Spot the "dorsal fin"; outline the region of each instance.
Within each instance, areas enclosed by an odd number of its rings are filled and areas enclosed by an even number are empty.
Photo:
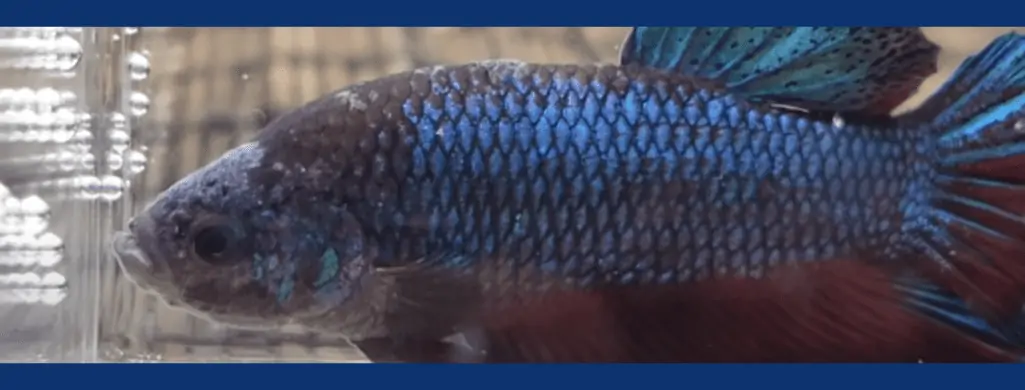
[[[753,101],[763,101],[791,105],[814,111],[840,113],[872,117],[886,116],[918,89],[924,79],[936,72],[939,47],[928,40],[918,28],[814,27],[637,27],[632,30],[624,43],[621,54],[621,65],[635,64],[723,82],[731,90]]]

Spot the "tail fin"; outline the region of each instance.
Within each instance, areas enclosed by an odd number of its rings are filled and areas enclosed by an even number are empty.
[[[995,318],[1007,319],[1019,313],[1025,300],[1025,37],[1012,33],[998,38],[980,53],[966,60],[947,83],[918,109],[899,118],[903,122],[926,126],[941,131],[935,144],[938,161],[931,203],[925,215],[924,233],[916,246],[944,268],[935,274],[974,307],[990,309]]]
[[[904,301],[915,311],[933,320],[983,344],[1009,354],[1020,355],[1025,353],[1025,307],[1020,307],[1008,320],[995,323],[979,316],[963,299],[956,294],[927,280],[911,275],[904,275],[896,278],[894,287],[905,295]]]

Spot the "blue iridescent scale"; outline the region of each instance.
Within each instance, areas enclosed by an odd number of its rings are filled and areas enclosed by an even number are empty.
[[[351,88],[311,107],[325,124],[341,125],[332,136],[347,205],[366,229],[382,264],[398,264],[435,256],[494,270],[512,281],[537,282],[551,278],[575,285],[598,283],[684,282],[728,275],[759,276],[772,267],[788,263],[870,253],[873,257],[895,244],[922,181],[912,131],[835,124],[743,101],[710,84],[643,68],[607,66],[537,66],[511,62],[487,62],[469,65],[432,68],[401,74]]]

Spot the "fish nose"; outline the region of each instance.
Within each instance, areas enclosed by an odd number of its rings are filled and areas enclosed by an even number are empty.
[[[141,237],[153,233],[155,226],[155,220],[146,213],[142,213],[132,218],[128,224],[128,231],[137,236]]]
[[[136,237],[131,233],[122,231],[115,233],[112,242],[113,253],[121,264],[127,268],[131,268],[132,270],[150,272],[154,265],[143,252],[137,241]]]

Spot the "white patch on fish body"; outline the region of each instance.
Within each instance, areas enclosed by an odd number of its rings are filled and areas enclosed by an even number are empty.
[[[367,108],[367,104],[365,100],[356,93],[351,90],[351,87],[340,91],[334,94],[334,98],[335,98],[344,103],[351,109],[359,111],[365,111]]]
[[[502,77],[510,74],[517,79],[522,79],[529,75],[531,71],[528,63],[519,60],[509,59],[494,59],[492,60],[484,60],[474,63],[474,65],[487,69],[492,79],[492,83],[496,85],[500,84]]]
[[[412,73],[416,75],[426,75],[432,77],[442,70],[445,66],[437,65],[433,65],[431,66],[427,66],[419,68],[413,70]]]
[[[206,170],[211,168],[218,164],[225,164],[245,170],[251,169],[259,167],[263,159],[264,153],[264,148],[255,142],[249,142],[230,150],[216,160],[208,164],[197,172]]]
[[[147,209],[164,198],[171,192],[180,187],[190,185],[190,183],[208,174],[217,173],[224,175],[235,176],[242,172],[245,172],[260,167],[262,163],[265,152],[264,148],[255,142],[250,142],[232,149],[227,152],[217,159],[181,179],[167,190],[160,194],[147,205]],[[243,186],[240,190],[244,191],[248,189],[248,180],[240,184]]]

